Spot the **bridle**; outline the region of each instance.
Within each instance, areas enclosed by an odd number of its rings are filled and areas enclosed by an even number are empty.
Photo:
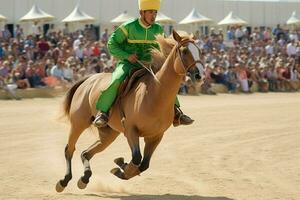
[[[202,61],[200,59],[195,61],[186,67],[185,66],[184,62],[183,61],[182,54],[180,50],[180,49],[182,46],[186,46],[189,43],[193,44],[199,51],[200,52],[202,52],[200,48],[196,45],[194,41],[189,39],[185,39],[181,40],[181,41],[177,43],[176,47],[176,51],[179,55],[182,65],[181,66],[184,72],[182,73],[177,73],[180,75],[185,75],[189,69],[193,66],[196,66],[197,63],[199,63],[203,66],[204,66]]]

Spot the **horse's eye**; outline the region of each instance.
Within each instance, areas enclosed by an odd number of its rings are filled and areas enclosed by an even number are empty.
[[[188,49],[186,48],[185,47],[182,51],[183,54],[186,55],[188,54]]]

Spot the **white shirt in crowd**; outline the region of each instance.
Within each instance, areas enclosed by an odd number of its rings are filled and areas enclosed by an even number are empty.
[[[76,49],[79,45],[81,42],[79,39],[75,39],[77,40],[74,40],[73,45],[73,49]]]
[[[73,72],[72,68],[68,67],[64,67],[66,68],[63,68],[63,74],[64,78],[70,81],[73,80]]]
[[[63,79],[64,78],[64,74],[63,69],[59,67],[56,65],[52,67],[50,71],[50,74],[55,77],[59,79]]]
[[[76,49],[75,47],[74,53],[76,58],[83,59],[84,55],[84,49],[79,47],[77,47]]]
[[[239,38],[243,37],[244,33],[243,32],[240,28],[237,28],[235,32],[235,38]]]
[[[299,80],[298,79],[297,72],[295,70],[291,69],[290,68],[290,73],[291,75],[290,80],[295,81]]]
[[[292,43],[289,43],[287,46],[287,53],[289,56],[294,55],[296,55],[297,51],[297,50],[296,46]]]
[[[41,33],[38,27],[38,25],[33,24],[32,27],[32,32],[34,36],[39,35],[41,35]]]
[[[73,45],[73,49],[76,49],[78,47],[80,46],[78,45],[82,43],[81,38],[82,38],[84,37],[80,35],[78,38],[79,39],[74,40]]]
[[[272,55],[274,53],[274,49],[273,45],[269,44],[265,47],[265,50],[268,55]]]
[[[293,33],[289,35],[289,39],[292,40],[298,41],[298,37],[297,34]]]

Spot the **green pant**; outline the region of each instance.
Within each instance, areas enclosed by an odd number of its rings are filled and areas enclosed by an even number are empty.
[[[119,62],[116,68],[112,74],[112,79],[108,88],[102,92],[96,104],[96,109],[103,112],[107,113],[117,97],[118,89],[121,84],[126,78],[129,75],[130,71],[134,68],[141,68],[138,66],[134,65],[127,62],[121,62],[123,61]],[[176,97],[175,105],[179,107],[180,106],[178,98]]]

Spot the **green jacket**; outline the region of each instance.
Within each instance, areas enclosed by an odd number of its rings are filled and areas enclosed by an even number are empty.
[[[124,23],[120,26],[114,31],[109,39],[108,43],[108,47],[110,54],[119,59],[126,61],[129,55],[133,54],[137,54],[139,60],[149,62],[151,61],[151,56],[150,52],[152,48],[159,48],[158,44],[155,41],[155,36],[159,34],[164,34],[162,26],[157,23],[152,24],[150,27],[145,27],[139,19],[135,19]]]

